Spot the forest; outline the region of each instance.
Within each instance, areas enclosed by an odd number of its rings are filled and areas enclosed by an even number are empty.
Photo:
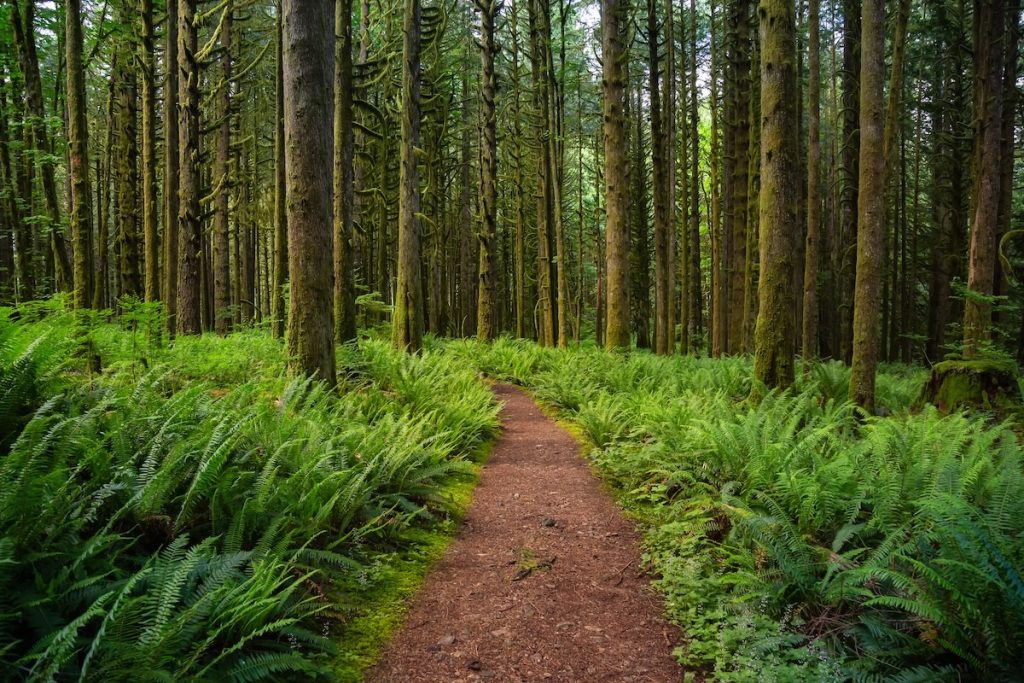
[[[0,0],[0,681],[183,681],[334,680],[375,683],[500,681],[787,682],[1024,681],[1024,183],[1020,0]]]

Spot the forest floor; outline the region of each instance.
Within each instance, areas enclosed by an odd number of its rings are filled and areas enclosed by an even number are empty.
[[[679,681],[682,673],[671,653],[681,634],[663,618],[663,600],[650,589],[641,567],[638,535],[586,463],[574,438],[545,414],[520,390],[506,384],[493,388],[504,405],[501,414],[503,433],[487,462],[460,533],[413,602],[404,627],[387,646],[366,680],[383,683],[499,681],[606,681],[647,683]]]

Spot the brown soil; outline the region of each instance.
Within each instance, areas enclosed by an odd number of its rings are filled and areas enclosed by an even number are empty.
[[[376,683],[440,683],[556,681],[568,683],[606,681],[641,683],[679,682],[682,671],[670,655],[680,633],[663,619],[661,599],[651,591],[639,567],[638,535],[588,468],[573,437],[541,412],[530,398],[512,386],[498,385],[494,391],[505,403],[501,414],[504,431],[483,471],[461,532],[414,600],[403,629],[387,647],[366,680]]]

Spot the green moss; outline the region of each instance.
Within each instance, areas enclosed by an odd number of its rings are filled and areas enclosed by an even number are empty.
[[[1020,390],[1014,365],[1008,361],[989,359],[949,360],[936,364],[932,369],[931,377],[922,394],[922,403],[932,403],[944,412],[952,412],[962,408],[972,408],[1003,411],[1019,409],[1021,402]]]
[[[481,466],[477,464],[471,476],[450,483],[448,487],[439,492],[439,497],[445,500],[450,511],[445,518],[426,528],[411,528],[403,532],[399,541],[404,548],[402,553],[382,552],[373,557],[366,572],[334,586],[332,597],[336,605],[336,615],[344,622],[337,641],[338,653],[331,667],[338,680],[344,683],[360,683],[364,678],[364,672],[377,660],[383,647],[400,628],[415,596],[432,568],[443,556],[456,535],[462,518],[471,501]],[[481,457],[489,451],[490,444],[480,450]]]

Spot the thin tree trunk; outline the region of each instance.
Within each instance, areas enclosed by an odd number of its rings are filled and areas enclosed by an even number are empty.
[[[354,250],[354,163],[352,29],[352,0],[337,0],[335,20],[334,113],[334,192],[333,207],[334,229],[334,310],[335,338],[340,343],[352,341],[357,337],[355,307]]]
[[[179,115],[177,109],[179,92],[178,45],[178,0],[167,0],[167,7],[164,54],[165,79],[163,113],[164,136],[163,221],[163,298],[166,310],[168,330],[174,332],[176,325],[178,264],[179,179]]]
[[[805,365],[817,356],[818,304],[818,280],[821,218],[820,123],[820,0],[809,0],[809,28],[808,61],[809,73],[807,110],[808,114],[807,201],[807,224],[803,286],[804,295],[802,315],[802,336],[801,351]]]
[[[495,59],[498,49],[495,39],[495,24],[500,5],[496,0],[474,0],[480,16],[480,31],[481,77],[480,100],[482,108],[482,142],[480,154],[480,188],[479,269],[477,319],[477,337],[482,341],[490,341],[496,334],[495,314],[496,310],[495,293],[495,236],[497,216],[497,137],[495,100],[496,94]]]
[[[416,352],[422,347],[423,307],[419,213],[420,203],[419,177],[415,150],[419,142],[420,115],[419,110],[420,83],[419,79],[420,61],[420,0],[405,0],[403,20],[402,85],[399,215],[398,269],[393,319],[393,342],[396,348]]]
[[[82,61],[82,42],[81,5],[80,0],[67,0],[65,22],[66,36],[65,41],[67,65],[67,104],[69,124],[69,169],[71,194],[70,229],[74,250],[74,288],[73,303],[76,309],[88,308],[92,302],[92,283],[93,271],[91,238],[92,234],[92,194],[89,175],[89,158],[87,112],[84,72]]]
[[[202,326],[201,309],[201,281],[200,262],[202,246],[202,231],[200,211],[200,159],[201,149],[199,107],[199,70],[195,55],[198,47],[195,20],[196,0],[178,0],[178,78],[179,187],[178,236],[179,240],[177,277],[177,334],[199,334]]]
[[[879,328],[880,294],[884,252],[885,222],[884,176],[885,168],[883,121],[884,62],[885,46],[885,17],[884,0],[863,0],[861,47],[860,137],[857,265],[853,328],[853,359],[850,378],[850,398],[870,415],[874,410],[876,369],[879,353]]]
[[[288,234],[286,204],[286,178],[285,155],[283,58],[283,22],[281,12],[281,0],[276,0],[276,53],[277,58],[275,84],[274,186],[273,278],[271,288],[271,300],[272,334],[276,339],[285,336],[286,316],[284,290],[288,274]]]
[[[215,196],[215,213],[213,243],[213,271],[215,331],[219,334],[225,334],[230,331],[232,323],[231,307],[232,303],[230,198],[235,181],[232,176],[232,105],[231,100],[233,0],[225,0],[220,23],[221,75],[222,82],[217,93],[217,115],[219,119],[213,175],[213,184]],[[239,288],[239,296],[234,297],[239,307],[236,312],[240,312],[240,293],[241,277],[236,277]],[[235,247],[239,249],[240,226],[236,234]],[[236,276],[241,274],[239,268]]]
[[[623,63],[627,57],[626,37],[629,13],[627,0],[601,0],[602,29],[603,99],[604,124],[606,231],[607,313],[606,344],[610,349],[630,346],[629,263],[629,224],[627,199],[628,183],[625,137],[626,123],[624,117],[625,85],[623,75]]]

